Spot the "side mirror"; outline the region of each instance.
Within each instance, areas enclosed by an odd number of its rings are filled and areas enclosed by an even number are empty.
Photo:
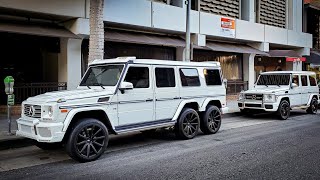
[[[292,83],[292,88],[298,87],[299,86],[295,83]]]
[[[119,87],[119,89],[121,92],[123,94],[125,90],[132,90],[133,88],[133,84],[129,82],[122,82]]]
[[[227,79],[223,79],[223,85],[224,83],[226,90],[227,88]]]

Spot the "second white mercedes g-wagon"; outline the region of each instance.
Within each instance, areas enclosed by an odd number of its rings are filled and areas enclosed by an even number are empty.
[[[317,84],[316,75],[314,72],[304,71],[275,71],[271,72],[265,72],[260,75],[253,89],[241,92],[239,96],[238,103],[239,108],[242,113],[247,114],[251,114],[258,111],[273,112],[277,113],[278,117],[283,120],[287,119],[290,115],[290,111],[293,109],[305,109],[309,113],[314,115],[317,111],[319,102],[319,90]]]
[[[37,141],[37,146],[44,149],[51,149],[64,144],[69,155],[77,161],[84,162],[95,160],[104,152],[108,144],[109,134],[119,134],[137,131],[152,131],[158,128],[173,127],[177,136],[183,139],[189,139],[196,136],[200,128],[203,133],[208,134],[216,133],[221,125],[221,114],[227,112],[226,101],[226,89],[222,79],[222,74],[219,62],[202,62],[204,63],[155,60],[146,59],[137,61],[133,56],[113,59],[103,60],[95,60],[89,67],[77,89],[70,91],[51,92],[29,98],[22,103],[22,111],[21,118],[17,120],[18,126],[17,135],[27,137]]]

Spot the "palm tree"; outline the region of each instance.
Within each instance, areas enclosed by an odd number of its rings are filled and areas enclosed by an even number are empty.
[[[90,30],[89,47],[89,51],[88,64],[92,62],[93,60],[98,59],[103,59],[104,55],[104,27],[103,18],[104,0],[90,0]]]

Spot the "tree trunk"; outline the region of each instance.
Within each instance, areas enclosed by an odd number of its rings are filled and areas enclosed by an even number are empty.
[[[104,55],[104,31],[103,14],[104,0],[90,0],[90,30],[89,47],[89,51],[88,64],[92,62],[96,59],[103,59]]]

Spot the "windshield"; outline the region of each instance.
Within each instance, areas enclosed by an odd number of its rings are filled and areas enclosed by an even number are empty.
[[[260,75],[258,81],[257,80],[257,85],[279,85],[277,86],[282,85],[289,85],[290,79],[290,74],[269,74],[267,75]]]
[[[80,86],[115,86],[117,83],[120,77],[124,65],[105,65],[101,66],[98,66],[90,67],[88,71],[80,84]]]

